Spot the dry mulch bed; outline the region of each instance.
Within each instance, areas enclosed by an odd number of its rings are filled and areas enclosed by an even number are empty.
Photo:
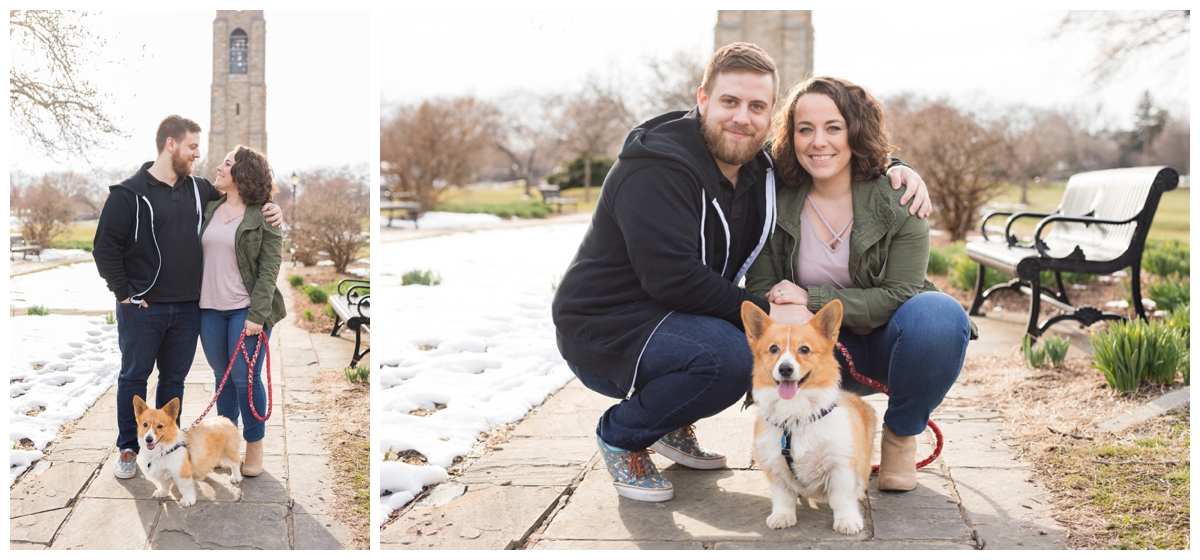
[[[326,304],[313,303],[301,289],[310,284],[315,284],[322,286],[346,278],[355,279],[362,278],[352,274],[335,272],[331,266],[315,266],[309,267],[299,266],[294,268],[290,267],[283,269],[288,277],[298,273],[304,277],[304,283],[298,288],[292,286],[291,293],[294,314],[294,325],[313,333],[330,332],[334,324],[334,318],[327,315],[325,311]],[[304,315],[306,309],[312,312],[313,320],[307,320]]]
[[[348,383],[342,371],[327,368],[320,372],[317,382],[322,400],[315,405],[316,411],[323,413],[325,418],[324,438],[330,449],[330,465],[335,469],[334,491],[337,501],[331,515],[350,529],[356,549],[369,549],[370,397],[369,383]]]

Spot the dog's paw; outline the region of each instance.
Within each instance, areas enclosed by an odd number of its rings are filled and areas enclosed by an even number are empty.
[[[165,489],[159,489],[152,493],[151,498],[161,498],[169,496],[169,490]]]
[[[239,484],[244,479],[240,472],[239,468],[235,467],[232,471],[229,479],[231,484]]]
[[[183,496],[180,501],[180,505],[183,507],[189,507],[195,504],[196,500],[196,496],[187,497],[189,496]]]
[[[862,516],[858,514],[851,516],[835,516],[833,527],[835,531],[845,534],[857,534],[862,530],[864,523]]]
[[[773,529],[783,529],[795,525],[797,520],[796,516],[794,512],[777,512],[769,515],[766,521],[769,527]]]

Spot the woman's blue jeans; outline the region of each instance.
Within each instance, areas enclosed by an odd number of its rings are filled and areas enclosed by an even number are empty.
[[[635,391],[629,400],[620,402],[607,410],[600,419],[596,434],[608,445],[627,450],[644,450],[664,435],[706,417],[715,415],[740,400],[750,387],[753,360],[745,334],[724,319],[674,312],[661,322],[644,349],[634,382]],[[567,364],[585,386],[608,397],[623,399],[627,395],[611,380]]]
[[[206,358],[215,375],[214,392],[219,385],[230,362],[248,314],[248,308],[225,311],[209,309],[200,309],[200,340]],[[265,431],[264,423],[256,418],[251,411],[248,395],[248,367],[243,353],[239,350],[229,378],[217,401],[216,406],[218,414],[231,420],[236,427],[240,415],[244,420],[243,439],[251,443],[263,439]],[[261,371],[266,358],[265,343],[256,362],[253,381],[254,409],[264,417],[267,413],[267,395],[261,379]],[[270,329],[264,329],[261,335],[247,336],[244,341],[247,355],[254,359],[255,348],[259,336],[265,336],[264,343],[270,338]]]
[[[911,298],[899,307],[887,324],[862,336],[843,327],[838,339],[852,356],[858,373],[882,383],[889,388],[890,394],[883,421],[897,436],[913,436],[925,430],[930,414],[942,401],[961,371],[970,334],[970,326],[966,312],[954,298],[941,292],[924,292]],[[863,396],[873,394],[875,390],[853,379],[843,355],[835,349],[835,355],[842,367],[842,388]]]

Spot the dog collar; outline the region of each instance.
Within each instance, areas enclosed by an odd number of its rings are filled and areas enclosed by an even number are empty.
[[[178,449],[186,447],[186,441],[180,441],[162,453],[160,457],[164,458],[169,454],[173,452]],[[146,465],[148,471],[152,466],[152,462],[148,460]]]
[[[786,424],[782,426],[774,424],[783,430],[783,435],[781,439],[782,454],[785,458],[789,469],[795,477],[793,469],[793,458],[791,452],[791,446],[792,432]],[[836,402],[818,412],[811,415],[802,422],[796,425],[797,430],[812,424],[820,420],[837,407]]]

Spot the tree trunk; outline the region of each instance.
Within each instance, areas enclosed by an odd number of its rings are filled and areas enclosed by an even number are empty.
[[[585,203],[590,202],[591,172],[591,155],[590,154],[584,154],[584,163],[585,167],[584,172],[584,182],[585,194],[584,192]]]
[[[1028,187],[1028,181],[1021,181],[1021,194],[1020,203],[1023,205],[1028,205],[1027,193]]]

